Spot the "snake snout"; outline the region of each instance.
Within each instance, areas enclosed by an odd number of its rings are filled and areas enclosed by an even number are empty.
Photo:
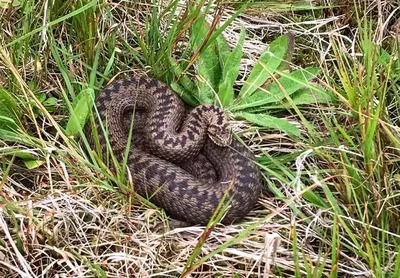
[[[232,130],[229,124],[225,123],[222,125],[211,124],[208,128],[208,135],[209,137],[216,145],[221,146],[229,146],[232,142]]]

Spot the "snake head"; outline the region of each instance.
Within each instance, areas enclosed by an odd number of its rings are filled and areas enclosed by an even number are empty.
[[[232,141],[232,131],[231,127],[229,123],[225,123],[221,125],[214,124],[210,124],[207,131],[209,137],[216,145],[224,147],[230,145]]]

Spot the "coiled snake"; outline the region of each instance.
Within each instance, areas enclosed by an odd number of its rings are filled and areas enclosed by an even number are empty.
[[[103,130],[107,130],[109,141],[114,155],[122,161],[128,141],[130,118],[134,115],[132,141],[127,160],[127,165],[132,175],[134,187],[136,192],[166,210],[167,214],[176,219],[194,224],[207,224],[226,192],[226,200],[231,199],[230,207],[221,222],[228,224],[243,217],[253,208],[261,192],[261,175],[252,155],[245,147],[236,140],[232,140],[230,127],[225,121],[222,109],[214,105],[200,105],[188,112],[183,103],[164,83],[144,76],[133,76],[112,83],[100,93],[95,102],[103,128],[99,120],[95,120],[99,141],[102,148],[103,160],[106,153],[106,140]],[[95,146],[90,127],[86,131],[91,147]]]

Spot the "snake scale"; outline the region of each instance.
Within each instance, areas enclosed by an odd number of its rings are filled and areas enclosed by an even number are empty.
[[[229,224],[245,216],[254,206],[261,192],[261,173],[253,161],[254,157],[244,146],[231,136],[231,129],[224,117],[223,109],[214,105],[200,105],[188,111],[175,93],[169,89],[167,85],[157,80],[142,76],[133,76],[113,82],[100,93],[95,101],[99,117],[95,121],[96,130],[86,129],[90,145],[94,147],[93,132],[97,132],[102,151],[103,159],[107,152],[105,129],[114,155],[122,161],[128,142],[130,120],[133,116],[132,142],[127,159],[127,164],[133,179],[134,189],[137,193],[163,208],[172,218],[194,224],[207,224],[225,193],[228,192],[226,199],[232,201],[221,222],[225,224]]]

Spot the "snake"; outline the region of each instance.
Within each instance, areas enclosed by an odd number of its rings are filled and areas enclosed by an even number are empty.
[[[84,131],[93,151],[96,145],[101,147],[100,154],[104,160],[109,152],[108,144],[116,158],[121,162],[127,152],[126,163],[132,178],[134,191],[154,204],[164,209],[171,218],[191,224],[207,225],[222,201],[226,202],[227,208],[220,222],[224,224],[230,224],[243,218],[253,209],[261,193],[262,186],[260,169],[256,164],[254,155],[232,135],[232,129],[221,107],[211,104],[202,104],[188,110],[178,95],[163,82],[143,75],[133,75],[114,81],[99,93],[94,102],[97,112],[93,114],[95,123]]]

